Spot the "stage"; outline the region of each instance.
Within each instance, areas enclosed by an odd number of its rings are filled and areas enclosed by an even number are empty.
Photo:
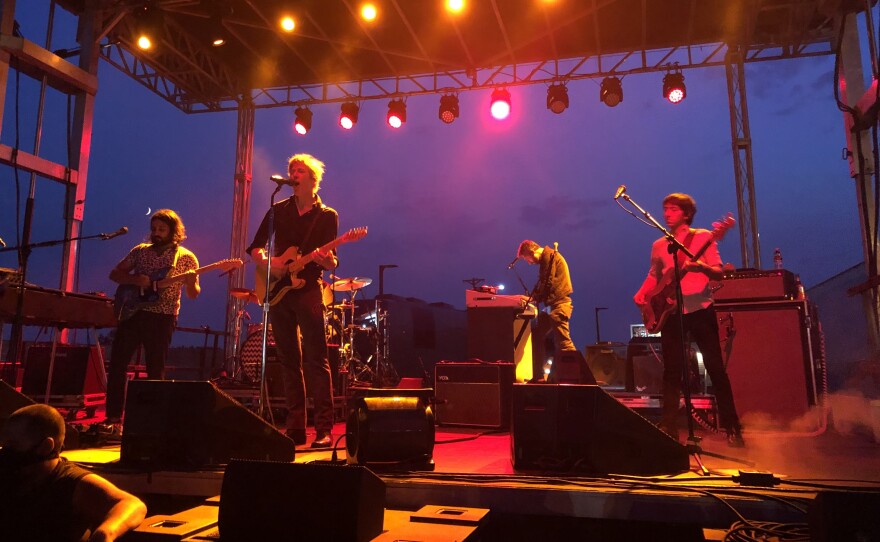
[[[880,489],[880,447],[865,435],[843,435],[831,429],[811,435],[745,432],[747,448],[729,448],[722,436],[700,429],[694,433],[701,438],[699,459],[709,474],[701,475],[697,455],[691,454],[689,472],[650,477],[616,475],[585,477],[564,472],[516,473],[511,463],[511,433],[467,428],[437,426],[434,450],[435,471],[377,473],[385,484],[386,519],[391,511],[416,511],[426,505],[489,509],[481,540],[565,540],[577,533],[600,533],[603,540],[716,540],[740,517],[762,524],[800,525],[806,531],[807,510],[815,506],[818,492],[829,489],[852,490],[857,487],[873,493],[872,507]],[[188,472],[131,470],[118,463],[119,446],[67,451],[64,456],[85,465],[148,502],[161,502],[162,510],[150,510],[148,516],[177,513],[202,499],[220,495],[223,476],[221,469]],[[332,500],[323,521],[331,521],[343,511],[332,504],[344,501],[346,488],[302,488],[315,498]],[[295,463],[330,462],[333,451],[312,451],[306,446],[297,448]],[[865,513],[859,517],[878,528],[876,516]],[[343,423],[334,427],[334,437],[346,432]],[[345,458],[344,440],[336,456],[340,462]],[[272,481],[256,481],[272,492]],[[739,471],[766,473],[762,475],[743,474]],[[857,507],[850,506],[849,513],[856,513]]]

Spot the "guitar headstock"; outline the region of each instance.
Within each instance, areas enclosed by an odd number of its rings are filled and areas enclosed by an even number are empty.
[[[229,271],[237,268],[243,266],[244,263],[242,259],[238,258],[230,258],[232,259],[227,259],[217,262],[217,267],[225,271]]]
[[[340,238],[342,242],[347,242],[356,241],[361,239],[367,235],[368,227],[356,227],[358,228],[353,228],[344,233]]]
[[[724,218],[719,221],[713,223],[712,235],[715,241],[721,240],[727,232],[729,230],[736,224],[736,221],[731,213],[728,213]]]

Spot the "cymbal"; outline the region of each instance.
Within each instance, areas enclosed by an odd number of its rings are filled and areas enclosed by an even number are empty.
[[[345,278],[337,280],[332,284],[332,288],[336,291],[350,291],[360,289],[372,283],[372,279],[364,277],[352,277],[350,278]]]
[[[254,291],[246,288],[231,288],[229,292],[230,296],[239,299],[249,302],[258,303],[259,301]]]
[[[346,302],[342,302],[331,305],[330,306],[331,309],[350,309],[353,305],[353,304]]]

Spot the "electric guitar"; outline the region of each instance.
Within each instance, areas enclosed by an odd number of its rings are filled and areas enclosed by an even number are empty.
[[[303,279],[298,277],[298,273],[303,270],[305,266],[315,260],[317,252],[331,250],[344,243],[358,241],[367,235],[367,227],[357,227],[349,230],[332,241],[305,255],[301,255],[299,248],[295,246],[291,246],[280,255],[271,259],[270,281],[268,285],[270,305],[275,305],[290,291],[302,288],[307,282]],[[267,288],[266,281],[266,265],[257,264],[255,294],[261,302],[265,297]]]
[[[677,308],[675,285],[675,269],[670,267],[658,281],[654,288],[645,296],[647,303],[639,306],[645,326],[649,333],[656,333],[660,331],[668,318]],[[722,239],[729,229],[737,223],[730,212],[726,217],[719,222],[714,223],[710,238],[694,255],[691,261],[697,261],[713,243]],[[681,279],[686,274],[687,270],[681,269]]]
[[[143,287],[127,284],[122,284],[117,287],[114,299],[114,310],[118,321],[126,321],[138,311],[145,308],[158,305],[161,290],[183,281],[186,275],[184,274],[168,276],[173,268],[169,267],[156,271],[150,275],[151,287]],[[194,273],[199,274],[216,269],[221,269],[228,271],[242,266],[244,262],[240,259],[225,259],[196,269]]]

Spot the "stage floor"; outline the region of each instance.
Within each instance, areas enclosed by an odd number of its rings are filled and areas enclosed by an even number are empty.
[[[699,429],[695,434],[701,438],[699,458],[709,475],[701,474],[696,454],[690,455],[690,471],[673,475],[646,477],[616,475],[587,477],[561,472],[517,473],[511,463],[511,433],[470,428],[439,426],[436,433],[434,451],[435,471],[379,473],[386,485],[386,509],[416,510],[427,504],[490,509],[494,523],[508,525],[503,537],[517,539],[563,540],[584,528],[597,529],[597,522],[604,524],[605,539],[641,539],[641,532],[668,533],[655,539],[677,540],[683,536],[679,528],[699,528],[704,533],[727,530],[739,514],[752,521],[792,524],[806,524],[806,511],[819,490],[834,487],[842,489],[867,488],[880,492],[880,447],[868,435],[843,435],[830,429],[812,434],[745,433],[747,448],[729,448],[722,436]],[[118,464],[119,446],[65,451],[66,458],[85,464],[126,490],[140,496],[163,495],[206,497],[220,495],[223,470],[138,472]],[[749,487],[737,482],[739,470],[768,472],[779,479],[774,487]],[[325,462],[331,458],[332,451],[313,451],[306,446],[297,448],[296,463]],[[334,427],[334,435],[344,434],[345,426],[340,423]],[[549,524],[561,530],[556,536],[547,533]],[[344,441],[337,458],[345,459]],[[636,525],[648,531],[634,531]],[[309,441],[315,436],[310,428]],[[619,538],[609,533],[623,533]]]

